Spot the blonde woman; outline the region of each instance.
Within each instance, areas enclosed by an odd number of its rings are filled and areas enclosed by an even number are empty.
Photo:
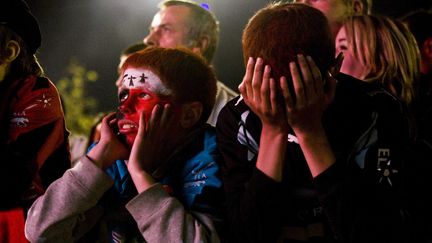
[[[344,52],[344,60],[341,67],[341,72],[345,73],[367,82],[381,84],[388,91],[398,98],[408,106],[414,97],[413,84],[419,75],[420,61],[419,51],[414,37],[402,23],[389,17],[381,16],[363,15],[365,16],[355,16],[348,18],[339,31],[336,37],[336,53]]]

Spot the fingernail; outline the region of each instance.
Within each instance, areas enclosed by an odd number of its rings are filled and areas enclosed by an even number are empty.
[[[258,57],[256,63],[258,64],[262,64],[263,63],[263,59],[260,57]]]
[[[253,57],[249,57],[248,62],[248,64],[251,64],[253,61]]]

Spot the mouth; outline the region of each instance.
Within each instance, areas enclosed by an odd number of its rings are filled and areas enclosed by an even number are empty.
[[[119,123],[118,124],[119,132],[123,134],[136,133],[138,130],[138,124],[129,120],[121,120],[117,122]]]

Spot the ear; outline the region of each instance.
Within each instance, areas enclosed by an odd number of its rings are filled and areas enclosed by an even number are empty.
[[[6,55],[3,60],[8,63],[10,63],[14,61],[18,56],[20,53],[20,47],[17,41],[13,40],[11,40],[7,43],[6,48]]]
[[[182,105],[182,111],[180,119],[180,124],[183,128],[187,129],[192,127],[198,122],[201,117],[203,109],[203,106],[201,102],[192,102]]]
[[[359,0],[354,0],[353,3],[353,7],[352,5],[353,9],[354,15],[362,15],[366,6],[362,5],[364,4]]]
[[[194,42],[191,49],[194,53],[200,54],[201,56],[208,47],[210,42],[208,36],[201,36],[199,40]]]

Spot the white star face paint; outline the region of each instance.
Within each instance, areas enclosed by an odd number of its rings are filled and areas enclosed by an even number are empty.
[[[123,75],[121,87],[120,88],[134,89],[137,88],[144,88],[156,94],[167,96],[172,94],[172,91],[167,88],[162,82],[158,76],[148,69],[140,68],[135,68],[131,67],[126,69]]]
[[[145,124],[147,123],[151,115],[153,108],[157,105],[163,106],[168,103],[171,103],[171,98],[170,96],[173,92],[164,85],[156,74],[147,69],[129,68],[125,70],[123,80],[119,92],[119,116],[118,125],[119,131],[126,139],[128,145],[132,146],[138,131],[139,122],[141,113],[144,113]]]

